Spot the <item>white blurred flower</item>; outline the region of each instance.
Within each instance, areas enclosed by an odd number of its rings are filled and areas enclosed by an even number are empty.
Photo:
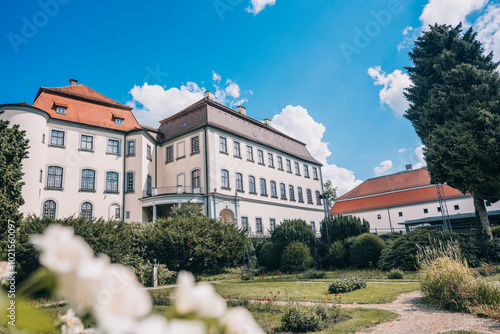
[[[184,320],[174,319],[169,322],[169,332],[177,334],[207,334],[206,326],[204,322],[197,320]]]
[[[177,287],[174,294],[175,306],[176,312],[180,315],[186,315],[193,314],[196,316],[203,318],[218,318],[223,316],[227,308],[225,300],[215,292],[213,286],[208,283],[204,282],[194,285],[195,281],[194,277],[190,272],[182,271],[178,274]]]
[[[152,302],[149,295],[142,285],[138,282],[134,273],[131,269],[115,264],[111,264],[106,270],[100,280],[98,289],[95,296],[93,310],[95,318],[98,320],[99,325],[105,333],[129,333],[131,328],[135,327],[136,320],[145,316],[150,313],[152,306]]]
[[[145,319],[138,324],[134,334],[157,334],[178,333],[176,332],[171,332],[168,327],[169,325],[164,317],[159,315],[154,315]]]
[[[61,324],[62,322],[61,330],[62,334],[79,334],[83,332],[84,330],[83,324],[79,318],[75,316],[75,311],[71,309],[69,309],[65,315],[60,318]]]
[[[221,321],[223,325],[226,330],[225,334],[256,334],[263,333],[262,329],[260,328],[251,314],[248,310],[241,307],[237,307],[229,310],[224,316]]]
[[[0,281],[3,283],[14,274],[14,270],[13,269],[14,263],[11,263],[7,261],[0,261]]]
[[[30,237],[31,241],[40,251],[40,263],[57,274],[70,272],[74,270],[83,262],[90,260],[94,257],[94,253],[91,247],[80,237],[74,235],[72,228],[58,225],[51,225],[46,229],[42,235],[34,235]]]

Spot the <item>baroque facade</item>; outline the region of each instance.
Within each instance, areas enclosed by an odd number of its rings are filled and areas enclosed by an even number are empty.
[[[254,235],[264,235],[277,224],[289,219],[303,218],[319,233],[319,224],[324,216],[321,164],[310,155],[305,144],[282,133],[270,126],[268,118],[262,122],[247,116],[244,106],[234,110],[216,102],[213,93],[207,91],[204,98],[174,115],[161,121],[158,129],[140,125],[132,113],[132,109],[105,96],[72,79],[69,86],[55,88],[41,87],[33,104],[19,103],[0,105],[1,118],[19,125],[30,141],[29,156],[23,163],[23,196],[26,202],[21,208],[22,213],[60,218],[76,215],[123,220],[127,222],[149,222],[163,216],[168,216],[173,206],[187,201],[200,204],[208,217],[232,220],[241,227],[248,227]]]

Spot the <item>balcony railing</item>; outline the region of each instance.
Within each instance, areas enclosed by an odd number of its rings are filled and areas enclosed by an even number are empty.
[[[143,197],[148,197],[160,195],[164,195],[187,194],[204,194],[203,189],[202,187],[198,187],[182,186],[178,185],[180,186],[173,186],[156,188],[152,188],[150,193],[149,191],[143,191]]]

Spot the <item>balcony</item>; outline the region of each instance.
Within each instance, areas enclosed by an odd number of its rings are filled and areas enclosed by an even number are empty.
[[[152,188],[151,191],[147,191],[147,190],[143,192],[143,197],[148,197],[164,195],[195,194],[204,194],[203,189],[202,187],[194,187],[184,186],[178,185],[180,186],[173,186],[156,188]]]

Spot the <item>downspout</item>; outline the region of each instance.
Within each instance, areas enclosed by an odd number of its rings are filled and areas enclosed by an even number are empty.
[[[329,214],[329,210],[326,205],[327,198],[324,198],[324,206],[326,210],[325,211],[325,227],[327,239],[327,244],[329,248],[329,235],[328,230],[329,218],[328,220]],[[322,193],[324,196],[324,187],[322,175],[321,165],[320,164],[319,169],[320,176],[321,188]]]
[[[387,207],[388,217],[389,217],[390,231],[393,232],[392,223],[390,215],[389,207]]]
[[[125,218],[125,207],[126,209],[125,200],[126,180],[126,153],[127,133],[126,131],[124,138],[123,153],[123,175],[122,173],[123,181],[123,186],[122,191],[123,195],[122,196],[122,204],[121,221],[124,222]]]
[[[157,157],[157,152],[158,142],[159,141],[155,140],[155,166],[154,164],[155,170],[155,188],[158,188],[157,179],[158,179],[157,176],[157,166],[158,162]]]
[[[209,169],[208,154],[208,135],[207,133],[208,129],[206,126],[204,129],[204,140],[205,170],[205,186],[206,192],[205,196],[206,200],[206,210],[207,216],[211,217],[210,211],[209,194],[210,185],[209,184],[209,174],[208,167]]]

